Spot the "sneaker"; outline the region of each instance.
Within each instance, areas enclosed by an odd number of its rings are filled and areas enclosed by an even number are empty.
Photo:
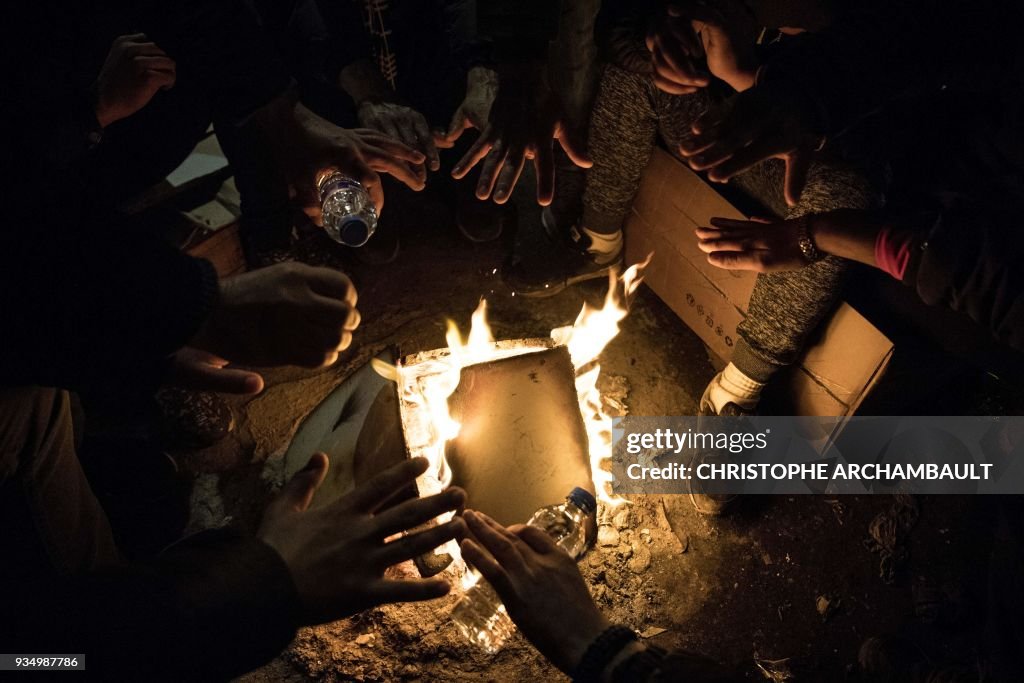
[[[714,493],[705,488],[707,483],[692,477],[688,482],[688,490],[690,501],[698,513],[709,516],[721,516],[733,510],[741,499],[740,494]],[[756,415],[755,411],[745,409],[732,402],[727,403],[721,411],[717,411],[710,399],[710,388],[719,380],[720,374],[716,376],[709,384],[700,401],[698,412],[698,431],[702,431],[700,418],[716,416],[742,418]],[[713,462],[720,459],[725,460],[725,455],[713,450],[704,450],[696,453],[689,463],[691,473],[700,464]]]
[[[548,297],[559,293],[569,287],[589,280],[606,279],[612,270],[621,270],[623,263],[623,252],[602,263],[597,262],[594,254],[588,251],[591,240],[574,225],[566,236],[559,239],[553,215],[546,207],[542,214],[542,225],[556,252],[542,263],[531,265],[521,262],[502,269],[502,279],[518,295],[526,297]]]

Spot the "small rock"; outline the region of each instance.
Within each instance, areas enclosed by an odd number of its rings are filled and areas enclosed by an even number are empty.
[[[608,590],[607,585],[599,584],[594,587],[593,596],[596,601],[602,601],[607,598],[607,594]]]
[[[360,634],[355,640],[355,644],[362,646],[371,646],[374,638],[373,634],[368,634]]]
[[[622,530],[628,528],[631,522],[631,511],[629,507],[624,505],[615,514],[612,521],[617,530]]]
[[[651,638],[666,632],[667,629],[655,626],[651,626],[639,633],[640,637],[646,639]]]
[[[816,607],[817,611],[822,618],[823,622],[828,620],[841,606],[841,599],[835,598],[825,595],[819,595],[816,599]]]
[[[600,526],[598,532],[597,541],[599,546],[607,547],[618,546],[620,541],[618,532],[614,527],[608,526]]]
[[[620,544],[617,549],[617,554],[620,558],[625,559],[629,559],[633,555],[633,551],[630,545],[624,544]]]
[[[622,584],[622,575],[617,571],[613,569],[606,570],[604,579],[607,586],[612,589],[618,589]]]
[[[591,567],[595,569],[601,567],[604,563],[603,559],[599,553],[590,553],[588,562]]]
[[[641,573],[647,570],[651,563],[651,553],[647,546],[642,544],[636,544],[633,548],[633,555],[627,564],[628,569],[635,573]]]

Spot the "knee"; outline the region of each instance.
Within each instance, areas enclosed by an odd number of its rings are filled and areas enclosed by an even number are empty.
[[[50,445],[66,440],[71,443],[72,426],[69,394],[64,390],[40,387],[0,387],[0,481],[8,479]]]

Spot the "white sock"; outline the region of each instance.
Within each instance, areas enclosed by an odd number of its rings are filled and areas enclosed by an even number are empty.
[[[603,265],[617,259],[622,250],[623,244],[623,234],[620,229],[615,232],[610,234],[602,233],[598,233],[584,227],[583,232],[592,242],[587,252],[594,255],[596,264]]]
[[[717,414],[724,408],[730,402],[746,410],[751,410],[756,407],[765,383],[754,380],[745,374],[730,362],[719,376],[712,383],[708,391],[708,397]]]

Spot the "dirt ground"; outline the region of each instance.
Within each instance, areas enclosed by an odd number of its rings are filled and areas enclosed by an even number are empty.
[[[880,552],[867,544],[871,520],[895,506],[891,496],[828,500],[812,496],[749,499],[736,516],[711,520],[698,517],[684,500],[639,495],[612,516],[602,508],[600,542],[580,562],[595,597],[612,619],[633,626],[654,643],[667,648],[683,647],[716,657],[754,681],[784,680],[849,681],[861,642],[866,636],[896,631],[907,633],[933,654],[969,651],[965,631],[941,627],[941,615],[972,563],[968,501],[953,497],[913,501],[912,521],[899,536],[891,585],[880,578]],[[442,211],[422,211],[397,263],[379,267],[350,266],[359,290],[363,322],[353,346],[334,367],[316,373],[290,369],[268,372],[268,389],[259,397],[235,403],[236,430],[223,444],[185,459],[198,476],[193,497],[193,528],[212,526],[228,521],[251,528],[281,479],[281,456],[299,423],[333,388],[383,348],[397,343],[404,354],[444,346],[444,319],[451,316],[465,329],[479,297],[487,297],[497,339],[539,336],[574,319],[584,299],[598,302],[605,291],[601,282],[542,300],[512,297],[496,274],[507,244],[471,245],[462,240]],[[369,681],[551,681],[564,679],[517,634],[498,655],[488,656],[463,643],[448,619],[454,596],[433,603],[381,607],[352,619],[302,631],[280,658],[242,679],[251,683],[284,680]],[[694,414],[699,396],[714,372],[701,342],[649,291],[642,288],[620,334],[602,356],[602,386],[634,415]]]

